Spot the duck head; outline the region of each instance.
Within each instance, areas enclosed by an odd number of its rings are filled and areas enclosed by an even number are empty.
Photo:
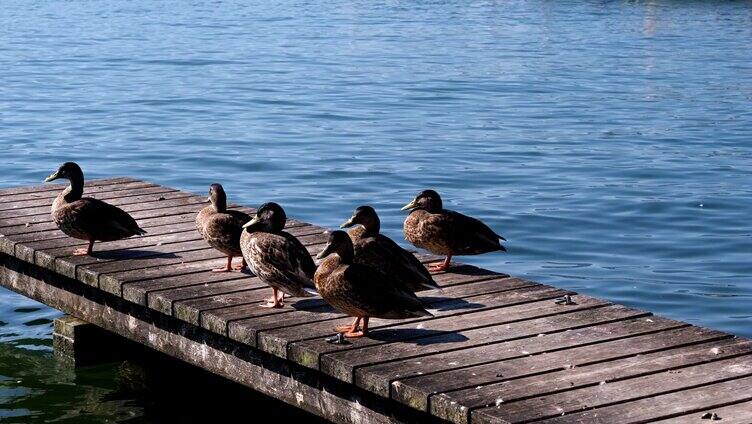
[[[286,216],[285,212],[281,206],[274,202],[270,202],[262,205],[257,211],[252,220],[242,226],[244,229],[250,232],[260,231],[274,233],[281,232],[284,228],[286,221]]]
[[[67,179],[72,182],[83,181],[83,173],[79,165],[73,162],[66,162],[59,167],[57,171],[48,176],[44,181],[49,182],[62,178],[63,179]]]
[[[380,229],[380,220],[374,208],[366,205],[358,207],[353,213],[352,217],[341,225],[340,228],[348,228],[357,225],[361,225],[366,229],[366,233],[370,235],[375,235],[379,233]]]
[[[206,202],[210,202],[214,208],[218,212],[225,212],[226,208],[227,197],[222,185],[215,183],[210,186],[209,191],[209,195]]]
[[[341,260],[346,263],[351,263],[353,258],[353,247],[352,242],[349,236],[346,232],[337,229],[329,234],[328,242],[323,251],[317,255],[317,259],[323,259],[334,253],[338,254]]]
[[[440,195],[435,190],[424,190],[415,197],[411,202],[404,206],[401,210],[406,210],[423,209],[432,213],[436,213],[444,209]]]

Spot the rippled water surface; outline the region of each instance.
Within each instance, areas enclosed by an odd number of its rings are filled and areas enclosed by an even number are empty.
[[[128,175],[202,193],[210,182],[222,182],[233,201],[255,205],[272,199],[282,203],[293,217],[328,226],[338,225],[360,204],[371,203],[381,213],[386,234],[401,241],[401,206],[426,186],[440,190],[448,207],[480,217],[508,238],[509,252],[462,260],[746,336],[752,335],[752,2],[412,1],[145,2],[5,1],[0,12],[0,133],[4,149],[0,186],[36,184],[66,159],[80,162],[89,177]],[[60,407],[60,383],[72,386],[81,405],[115,390],[90,375],[108,371],[79,370],[73,380],[55,369],[50,353],[51,321],[58,313],[3,290],[0,294],[0,419],[81,421],[80,406]],[[112,421],[133,415],[148,422],[152,417],[142,408],[117,403],[96,412]],[[31,372],[34,384],[23,383]]]

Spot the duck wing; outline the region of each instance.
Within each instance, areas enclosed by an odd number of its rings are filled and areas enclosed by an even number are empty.
[[[451,247],[455,254],[477,254],[500,250],[506,251],[499,241],[505,239],[496,233],[489,227],[478,219],[450,210],[444,210],[439,213],[431,214],[423,219],[421,223],[427,233],[433,233]]]
[[[395,284],[385,275],[373,268],[355,263],[344,268],[341,279],[345,285],[344,287],[348,302],[352,303],[355,307],[364,311],[367,315],[379,318],[396,319],[432,315],[424,309],[421,301],[411,292]]]
[[[210,216],[205,222],[201,234],[212,246],[219,247],[229,250],[240,251],[240,236],[242,232],[242,226],[251,219],[248,215],[241,213],[236,214],[224,213],[217,213]]]
[[[82,198],[70,204],[70,213],[76,216],[76,225],[90,235],[96,240],[108,241],[117,240],[130,237],[134,235],[139,235],[146,234],[146,231],[140,228],[135,220],[125,211],[115,206],[100,200],[86,197],[88,198]]]
[[[253,233],[247,243],[243,243],[241,247],[244,255],[252,270],[258,277],[269,285],[277,287],[290,295],[303,297],[310,296],[310,291],[316,289],[312,279],[315,272],[315,264],[309,253],[298,239],[287,233],[276,234],[266,233]]]
[[[439,287],[433,279],[430,273],[420,261],[411,253],[400,246],[389,237],[380,234],[368,244],[374,244],[373,248],[379,251],[384,257],[404,270],[404,275],[409,277],[412,281],[409,282],[411,288],[418,289],[433,289]]]

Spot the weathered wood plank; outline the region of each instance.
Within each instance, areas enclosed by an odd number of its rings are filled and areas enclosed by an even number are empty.
[[[151,194],[138,195],[130,197],[117,197],[106,201],[116,206],[120,207],[128,212],[132,210],[126,206],[130,205],[139,205],[145,203],[153,203],[150,205],[142,205],[142,206],[161,207],[165,207],[160,202],[188,197],[191,196],[182,192],[176,191],[162,191]],[[58,228],[52,220],[42,222],[28,223],[21,225],[8,226],[2,229],[3,234],[7,236],[18,234],[22,234],[46,231]],[[51,202],[39,207],[44,208],[49,215]]]
[[[124,259],[116,263],[122,267],[120,269],[110,268],[106,264],[101,267],[89,266],[77,278],[88,284],[98,284],[101,289],[114,294],[122,295],[122,285],[132,282],[150,280],[159,278],[200,272],[201,268],[211,263],[205,270],[219,267],[216,260],[227,259],[224,255],[214,249],[208,248],[191,250],[190,246],[185,246],[186,250],[181,252],[176,250],[171,251],[175,256],[171,258],[159,257],[129,261]],[[321,230],[309,225],[298,225],[293,221],[290,233],[315,233],[299,237],[305,246],[323,246],[321,241],[326,237]],[[180,264],[180,267],[168,267],[164,265]],[[175,244],[170,244],[171,248],[180,247]]]
[[[147,280],[137,281],[123,284],[121,287],[123,298],[131,302],[141,305],[148,305],[152,296],[158,295],[163,291],[170,290],[174,288],[186,287],[198,285],[209,285],[216,282],[221,282],[233,279],[248,279],[247,274],[235,273],[194,272],[189,274],[169,276]]]
[[[114,185],[102,185],[85,188],[84,197],[93,197],[102,200],[135,195],[134,193],[146,194],[156,192],[167,192],[176,190],[163,187],[147,182],[137,181]],[[60,189],[54,191],[39,193],[17,195],[18,199],[13,199],[14,196],[4,197],[0,197],[0,205],[6,205],[8,206],[4,211],[20,210],[20,203],[31,200],[38,201],[47,200],[39,206],[51,205],[54,200],[64,189]],[[24,224],[30,220],[46,219],[51,220],[48,214],[30,215],[19,219],[11,217],[0,219],[0,228],[12,225]]]
[[[752,423],[752,401],[743,401],[743,402],[715,408],[711,408],[688,414],[653,422],[655,424],[706,424],[716,422],[704,417],[708,414],[715,413],[724,424],[748,424]]]
[[[371,319],[371,334],[369,338],[356,340],[350,345],[341,345],[335,346],[325,342],[324,337],[329,336],[334,332],[334,325],[347,325],[353,318],[342,318],[332,321],[315,323],[298,327],[287,327],[270,331],[261,332],[258,336],[258,346],[265,351],[280,356],[286,355],[289,347],[294,347],[296,351],[303,351],[319,353],[327,352],[332,358],[322,365],[322,370],[327,367],[327,372],[338,378],[350,381],[352,376],[350,370],[335,366],[329,367],[335,360],[336,351],[346,356],[345,351],[386,343],[440,336],[447,340],[453,339],[456,331],[494,325],[569,311],[601,306],[607,303],[593,299],[580,299],[579,305],[563,308],[550,308],[554,304],[553,299],[565,295],[565,291],[542,286],[498,293],[481,297],[479,304],[489,306],[468,310],[461,307],[457,310],[448,309],[433,311],[435,318],[418,318],[400,321],[377,319]],[[458,337],[453,341],[460,341],[462,337]],[[419,340],[413,344],[423,344]]]
[[[229,331],[232,323],[232,337],[236,337],[252,345],[256,345],[256,333],[260,330],[311,323],[336,319],[341,319],[343,315],[335,312],[320,298],[289,302],[284,308],[274,311],[259,311],[256,305],[250,305],[246,302],[239,301],[237,307],[228,306],[207,312],[204,317],[204,324],[220,331]],[[466,285],[443,288],[442,291],[424,291],[420,294],[427,303],[439,304],[435,307],[454,308],[469,306],[460,298],[477,294],[488,293],[539,285],[518,279],[498,280],[481,280],[487,284],[476,286],[470,281]],[[272,318],[274,327],[269,327],[268,318],[259,320],[259,317],[279,314],[293,312],[295,314]],[[447,300],[445,296],[457,296],[454,305],[441,303]]]
[[[543,335],[539,337],[501,342],[445,352],[412,359],[400,359],[393,361],[368,365],[356,368],[355,381],[357,385],[384,396],[390,396],[390,385],[394,394],[397,387],[412,377],[428,375],[445,371],[563,349],[567,349],[578,346],[615,340],[627,337],[649,334],[668,329],[685,327],[689,324],[658,317],[632,319]],[[427,407],[423,404],[420,408]],[[395,394],[395,398],[401,397]]]
[[[149,211],[154,217],[145,216],[138,224],[148,232],[145,236],[135,237],[123,240],[108,242],[98,242],[95,248],[93,256],[97,256],[102,250],[112,250],[116,246],[123,246],[119,248],[136,247],[150,244],[155,240],[154,244],[167,244],[167,240],[161,240],[156,236],[190,231],[191,226],[195,216],[195,210],[185,214],[172,208]],[[21,244],[17,244],[14,253],[17,258],[54,270],[54,262],[57,258],[69,255],[74,249],[86,246],[88,242],[64,236],[28,241]]]
[[[227,328],[232,337],[254,346],[258,343],[258,332],[267,331],[289,327],[296,327],[294,333],[329,335],[335,320],[345,322],[352,319],[344,318],[344,315],[335,311],[319,298],[291,302],[285,308],[275,311],[260,310],[256,305],[249,305],[227,310],[207,311],[204,315],[204,325],[220,330]],[[516,279],[487,280],[460,286],[455,286],[440,290],[430,290],[421,292],[421,298],[428,307],[437,309],[436,314],[440,316],[451,313],[459,313],[464,310],[484,308],[484,306],[470,297],[475,295],[527,288],[539,288],[543,286]],[[373,326],[394,324],[394,321],[374,321]],[[305,325],[305,330],[300,330],[297,326]],[[446,296],[456,296],[451,298]]]
[[[229,322],[236,326],[234,336],[255,344],[257,331],[292,326],[336,319],[341,319],[343,315],[335,312],[320,298],[311,299],[295,300],[288,302],[285,307],[272,313],[264,313],[261,319],[256,307],[247,307],[224,310],[213,311],[207,319],[216,322],[212,325],[218,328],[225,328]],[[467,302],[463,298],[475,295],[498,292],[526,287],[541,286],[537,284],[517,279],[499,279],[473,282],[466,285],[446,287],[441,290],[429,290],[421,292],[421,297],[423,301],[435,308],[450,309],[477,307],[482,305]],[[269,316],[289,312],[295,313],[281,317],[273,317]],[[456,297],[450,300],[446,296]]]
[[[459,370],[450,375],[436,374],[431,382],[419,377],[401,382],[393,396],[403,402],[414,398],[426,399],[430,396],[431,413],[440,417],[458,423],[468,422],[468,410],[495,405],[500,400],[507,403],[534,396],[541,396],[638,375],[663,371],[673,368],[715,360],[750,351],[752,343],[731,339],[724,333],[693,327],[687,327],[643,336],[528,357],[517,358],[480,369],[470,368]],[[463,379],[462,384],[451,384],[451,379]],[[446,378],[442,387],[437,378]],[[432,391],[449,392],[431,395]],[[719,354],[714,353],[713,349],[719,349]],[[494,371],[501,377],[494,378]],[[451,390],[464,386],[463,390]]]
[[[548,424],[579,423],[613,423],[617,422],[621,424],[642,423],[662,418],[702,411],[707,409],[739,402],[752,400],[752,378],[745,377],[662,395],[652,397],[562,416],[539,422]],[[472,421],[479,423],[501,423],[494,413],[496,408],[489,408],[477,413],[477,421]]]
[[[120,202],[124,202],[132,198],[140,196],[151,196],[170,193],[183,193],[176,190],[159,186],[153,186],[144,188],[128,187],[127,190],[115,191],[106,191],[98,193],[92,193],[92,196],[101,200],[105,200],[109,203]],[[26,209],[30,209],[52,205],[51,204],[55,197],[49,198],[36,198],[27,200],[20,202],[4,203],[0,203],[0,211],[6,211],[10,210],[15,211]],[[141,183],[131,183],[136,187]]]
[[[13,187],[0,189],[0,198],[11,198],[14,196],[35,193],[41,193],[49,191],[58,192],[64,189],[69,184],[61,183],[45,183],[40,185]],[[114,177],[116,178],[96,179],[90,179],[85,182],[85,188],[109,185],[116,185],[134,182],[139,182],[139,180],[129,177]]]
[[[0,267],[0,281],[6,287],[72,315],[89,317],[91,323],[178,359],[234,381],[295,406],[341,424],[393,424],[397,422],[439,422],[427,414],[423,414],[392,404],[367,392],[357,390],[290,364],[188,325],[179,323],[164,317],[153,317],[143,308],[132,309],[110,296],[91,295],[94,289],[81,285],[69,292],[69,281],[49,283],[45,275],[34,278],[22,273],[13,265],[6,267],[15,259],[0,256],[0,263],[7,265]]]
[[[501,404],[496,416],[513,423],[518,423],[551,418],[566,418],[566,415],[586,410],[594,410],[590,416],[594,417],[599,408],[642,398],[732,379],[752,376],[752,355],[730,358],[639,377],[616,381],[553,394],[541,397],[530,398],[515,402]],[[659,418],[664,405],[655,402],[651,408]],[[745,350],[749,353],[749,345]]]
[[[194,285],[156,293],[149,298],[149,306],[155,309],[168,310],[178,318],[196,325],[200,325],[199,316],[204,311],[224,307],[228,304],[236,304],[256,302],[260,300],[253,293],[259,289],[268,288],[268,286],[255,277],[248,277],[238,280],[224,281],[197,286]],[[266,292],[264,297],[271,297],[270,293]]]
[[[554,315],[544,309],[539,310],[544,317],[534,318],[535,312],[527,313],[529,319],[507,322],[503,321],[499,324],[449,332],[440,328],[436,334],[421,338],[418,343],[385,343],[354,349],[326,346],[319,340],[312,340],[299,343],[292,343],[289,347],[288,357],[302,364],[311,364],[315,367],[315,362],[320,362],[320,369],[328,374],[347,381],[351,381],[354,368],[364,365],[423,356],[448,351],[530,337],[537,337],[541,334],[561,331],[627,319],[645,315],[645,312],[615,305],[608,306],[603,301],[593,300],[591,309],[584,301],[577,305],[568,307],[573,309]]]

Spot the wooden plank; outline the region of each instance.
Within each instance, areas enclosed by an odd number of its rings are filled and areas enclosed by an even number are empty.
[[[723,424],[748,424],[752,423],[752,401],[742,401],[742,402],[720,407],[704,409],[700,411],[675,417],[653,422],[655,424],[706,424],[716,422],[703,417],[707,414],[711,414],[715,413]]]
[[[34,256],[34,251],[26,245],[31,243],[56,239],[61,239],[72,240],[58,229],[46,231],[38,231],[27,233],[10,235],[4,234],[0,234],[0,252],[15,256],[21,259],[30,261],[30,257]],[[167,216],[171,215],[171,210],[177,211],[181,208],[198,205],[204,205],[205,201],[193,196],[182,195],[182,197],[161,201],[157,197],[154,202],[150,202],[126,206],[122,207],[127,211],[133,214],[134,218],[141,212],[146,214],[152,211],[159,211],[153,213],[157,216],[162,215]],[[49,213],[49,207],[46,207],[47,213]],[[142,228],[149,229],[148,225]]]
[[[517,358],[483,369],[471,368],[459,370],[452,375],[435,375],[430,377],[445,378],[443,385],[436,380],[428,381],[419,377],[399,385],[394,397],[402,401],[417,397],[424,399],[429,395],[432,414],[456,423],[466,423],[469,419],[468,411],[483,407],[494,406],[499,399],[507,403],[527,398],[544,396],[554,393],[626,378],[719,359],[750,351],[752,344],[729,338],[725,333],[693,327],[686,327],[643,336],[539,355]],[[463,379],[462,384],[452,385],[450,378]],[[500,377],[495,379],[489,375],[495,370]],[[719,349],[719,353],[715,355],[713,348]],[[464,385],[463,390],[454,390]]]
[[[185,223],[181,226],[172,226],[158,227],[165,233],[147,237],[134,238],[129,244],[124,242],[95,251],[92,255],[80,256],[71,255],[65,256],[66,250],[56,249],[57,257],[54,264],[54,270],[62,275],[76,279],[82,278],[91,277],[90,285],[95,285],[95,280],[98,275],[106,273],[112,269],[121,269],[125,267],[132,267],[137,268],[150,266],[149,259],[157,257],[163,258],[170,257],[176,259],[174,251],[186,252],[189,247],[195,250],[203,248],[208,249],[207,245],[194,228],[188,228],[192,223]]]
[[[371,319],[369,326],[372,330],[369,338],[355,340],[351,345],[333,345],[326,342],[324,338],[333,334],[335,325],[346,325],[353,320],[349,316],[331,321],[312,323],[260,332],[258,336],[258,346],[263,350],[278,356],[286,355],[288,347],[295,347],[296,351],[306,351],[319,353],[323,350],[333,355],[335,351],[343,351],[391,342],[417,339],[434,336],[442,336],[446,339],[457,341],[462,337],[454,338],[454,331],[464,330],[514,321],[572,310],[602,306],[605,302],[582,298],[580,304],[564,308],[550,308],[556,306],[553,299],[562,296],[567,292],[543,286],[497,293],[481,297],[476,303],[488,306],[475,309],[458,309],[432,310],[436,318],[425,317],[398,321],[379,319]],[[338,367],[331,367],[332,376],[349,381],[352,375]],[[235,337],[231,331],[230,338]]]
[[[199,285],[210,285],[216,282],[223,282],[227,280],[238,279],[247,279],[249,275],[240,273],[226,273],[199,272],[188,274],[171,276],[147,280],[137,281],[124,284],[121,287],[123,298],[134,303],[141,305],[148,305],[152,296],[157,296],[163,291],[168,291],[174,288],[189,287]]]
[[[261,314],[256,305],[249,305],[248,302],[238,301],[237,308],[231,303],[227,303],[223,309],[215,309],[204,314],[204,324],[209,328],[226,333],[229,329],[230,323],[237,324],[232,337],[237,337],[248,343],[256,344],[256,332],[261,329],[268,329],[266,320],[258,321],[257,318],[262,315],[273,315],[290,312],[295,312],[294,316],[287,316],[274,319],[275,328],[336,319],[344,316],[332,311],[323,300],[316,298],[288,304],[285,308]],[[516,279],[512,280],[497,279],[495,280],[480,280],[489,282],[481,286],[473,286],[466,290],[464,295],[458,294],[463,290],[452,287],[443,288],[443,291],[424,291],[420,293],[425,302],[440,304],[436,307],[441,307],[440,302],[446,300],[445,296],[452,294],[459,297],[500,291],[522,287],[530,287],[537,284]],[[471,286],[471,280],[461,287]],[[446,304],[446,308],[459,307]]]
[[[185,204],[185,200],[181,203],[178,199],[190,199],[194,203],[205,203],[205,199],[188,193],[177,191],[173,191],[160,194],[155,194],[151,196],[135,196],[132,198],[124,198],[121,200],[113,199],[107,202],[114,204],[130,213],[136,211],[159,207],[176,206]],[[14,210],[0,211],[0,219],[2,219],[49,214],[52,201],[48,204],[30,208]],[[159,205],[150,204],[148,205],[140,205],[138,204],[152,199],[156,201],[162,201]]]
[[[148,190],[139,194],[146,194],[158,191],[163,192],[176,191],[176,190],[141,181],[113,185],[103,185],[85,188],[84,196],[97,198],[102,200],[116,198],[120,196],[132,196],[140,190]],[[51,205],[54,200],[63,190],[57,190],[53,192],[18,195],[26,198],[14,200],[10,197],[0,197],[0,205],[7,205],[6,211],[19,210],[19,203],[24,201],[35,200],[35,201],[46,200],[41,206]],[[12,225],[24,224],[30,221],[40,220],[52,220],[48,213],[39,213],[41,214],[30,215],[20,218],[7,217],[0,220],[0,228]]]
[[[351,382],[354,368],[364,365],[423,356],[431,354],[495,343],[508,340],[536,337],[543,334],[627,319],[645,315],[645,312],[615,305],[604,307],[602,301],[592,301],[595,308],[579,310],[573,309],[589,307],[583,300],[580,306],[572,306],[572,311],[554,315],[543,309],[539,312],[547,316],[533,319],[534,312],[526,314],[532,319],[511,322],[503,322],[495,325],[447,332],[441,329],[437,334],[423,338],[417,343],[383,343],[357,349],[344,349],[338,346],[332,347],[323,346],[320,340],[315,340],[290,344],[288,357],[295,358],[296,362],[313,363],[317,357],[320,363],[320,369],[328,374]]]
[[[276,311],[259,310],[258,305],[249,305],[202,312],[204,318],[202,322],[205,327],[220,331],[228,331],[231,338],[236,338],[255,346],[258,342],[258,333],[263,330],[271,334],[270,330],[306,325],[305,334],[316,335],[329,335],[335,323],[349,321],[342,314],[335,311],[320,298],[300,300]],[[441,290],[429,290],[421,293],[421,298],[429,308],[438,308],[435,314],[444,315],[480,308],[484,306],[473,299],[464,299],[465,295],[472,296],[485,288],[485,293],[493,293],[524,288],[539,288],[544,286],[532,284],[522,280],[503,281],[499,279],[490,284],[471,287],[463,293],[457,286]],[[394,321],[373,321],[374,329],[383,324],[388,325]],[[446,298],[451,292],[458,298]],[[275,340],[281,340],[285,336],[275,337]],[[298,333],[300,329],[294,329],[293,333]],[[469,285],[461,285],[462,289]]]
[[[38,185],[28,186],[12,187],[0,189],[0,198],[10,197],[24,194],[45,192],[48,191],[58,192],[66,188],[68,183],[46,183]],[[109,185],[116,185],[134,182],[138,182],[139,180],[129,177],[115,177],[117,178],[95,179],[90,179],[85,181],[85,188]]]
[[[119,197],[107,200],[108,203],[120,207],[128,212],[131,210],[126,206],[137,204],[154,202],[150,207],[163,207],[163,205],[158,203],[167,200],[189,197],[190,195],[177,191],[164,191],[164,189],[158,188],[159,192],[128,197]],[[28,223],[20,225],[8,226],[2,229],[3,234],[7,236],[18,234],[22,234],[45,231],[58,228],[52,220],[42,222]],[[46,213],[49,214],[51,206],[51,202],[38,208],[46,209]]]
[[[91,285],[98,285],[101,289],[114,294],[121,294],[120,286],[123,281],[139,280],[144,279],[144,274],[151,271],[156,272],[155,277],[159,276],[172,275],[182,272],[182,266],[187,263],[215,259],[221,259],[224,264],[227,256],[213,248],[207,247],[203,239],[191,242],[178,243],[165,246],[168,251],[145,258],[127,259],[100,265],[91,265],[84,268],[79,268],[77,279]],[[181,265],[179,266],[167,266],[169,265]],[[210,272],[208,267],[205,271]]]
[[[719,360],[674,370],[611,382],[553,394],[545,396],[526,399],[520,401],[500,404],[495,416],[512,423],[520,423],[551,418],[557,418],[551,422],[569,422],[567,415],[586,410],[594,410],[589,416],[594,418],[598,412],[598,408],[687,389],[718,382],[752,376],[752,355]],[[660,418],[664,412],[664,405],[655,401],[651,407],[655,418]],[[745,351],[749,354],[749,344]]]
[[[188,231],[187,225],[191,225],[196,213],[195,206],[187,206],[180,208],[167,208],[148,211],[140,218],[139,225],[147,231],[147,235],[126,239],[128,243],[133,243],[134,247],[139,246],[148,241],[154,240],[155,236]],[[54,270],[54,261],[59,257],[67,255],[76,248],[86,246],[88,242],[64,236],[57,238],[44,238],[26,242],[22,244],[17,244],[14,253],[17,258]],[[98,242],[95,247],[94,256],[101,250],[111,250],[119,241],[111,242]],[[166,240],[156,240],[155,244],[166,243]],[[193,228],[195,233],[195,224]]]
[[[78,265],[85,265],[89,263],[100,263],[118,259],[127,255],[126,250],[150,246],[159,246],[177,242],[194,240],[200,236],[195,229],[195,225],[192,221],[193,214],[184,214],[180,215],[143,220],[151,224],[141,228],[148,230],[146,235],[113,241],[103,242],[97,242],[91,255],[82,256],[68,259],[76,247],[85,247],[87,242],[75,239],[61,239],[41,240],[32,244],[28,243],[25,247],[28,251],[26,258],[20,256],[21,249],[17,249],[19,259],[29,259],[36,264],[49,269],[55,269],[48,266],[56,260],[69,260]]]
[[[101,200],[105,200],[109,203],[125,201],[128,199],[139,196],[154,195],[175,192],[183,193],[176,190],[159,186],[154,186],[143,188],[132,187],[142,185],[142,183],[130,183],[133,185],[125,190],[115,191],[106,191],[98,193],[94,193],[89,197],[94,197]],[[56,196],[48,198],[36,198],[18,202],[6,203],[0,203],[0,211],[17,211],[25,209],[30,209],[47,206],[50,206]]]
[[[33,278],[19,272],[13,263],[8,268],[10,256],[0,257],[0,284],[74,316],[87,316],[91,323],[175,358],[236,382],[297,407],[342,424],[392,424],[396,422],[412,422],[439,423],[427,414],[401,407],[369,393],[357,390],[338,382],[272,357],[186,324],[182,324],[168,317],[150,315],[148,310],[132,305],[128,305],[111,296],[89,296],[94,289],[77,283],[77,287],[72,293],[63,279],[50,282],[50,275],[44,275]],[[83,289],[87,294],[82,296],[79,289]]]
[[[685,327],[689,324],[658,317],[648,317],[628,320],[582,328],[563,332],[548,334],[539,337],[502,342],[435,354],[413,359],[406,359],[367,365],[356,369],[355,384],[386,397],[390,396],[390,385],[394,394],[398,386],[411,377],[426,375],[519,357],[609,341],[635,336],[654,333],[668,329]],[[414,405],[421,409],[428,407],[417,399]]]
[[[735,403],[752,400],[752,378],[745,377],[652,397],[562,416],[539,422],[548,424],[579,423],[618,423],[622,424],[642,423],[659,419],[698,412]],[[489,408],[473,414],[473,423],[502,423],[494,413],[497,408]],[[710,423],[714,421],[703,420]]]
[[[224,307],[228,304],[239,304],[238,302],[250,303],[261,301],[252,295],[258,289],[267,288],[269,286],[249,274],[240,274],[246,277],[239,280],[223,281],[210,284],[198,285],[177,288],[172,290],[159,292],[152,295],[149,300],[149,306],[155,309],[164,311],[194,325],[200,325],[200,315],[201,311]],[[270,291],[263,297],[271,297]]]
[[[90,266],[86,268],[86,276],[83,281],[89,284],[93,284],[96,278],[101,289],[113,294],[122,295],[122,286],[127,283],[154,279],[171,276],[200,272],[210,262],[214,268],[221,266],[216,263],[218,259],[227,259],[224,255],[213,249],[198,249],[184,252],[173,251],[175,258],[155,258],[144,260],[136,260],[126,263],[125,267],[138,266],[138,268],[116,270],[111,268],[101,269],[94,269]],[[315,234],[300,237],[301,242],[307,247],[314,246],[324,246],[322,241],[326,237],[321,230],[305,225],[296,225],[290,229],[290,233],[315,231]],[[180,266],[172,267],[165,267],[165,265],[181,264]],[[119,261],[118,264],[122,264],[128,261]],[[211,269],[207,267],[204,271]]]

